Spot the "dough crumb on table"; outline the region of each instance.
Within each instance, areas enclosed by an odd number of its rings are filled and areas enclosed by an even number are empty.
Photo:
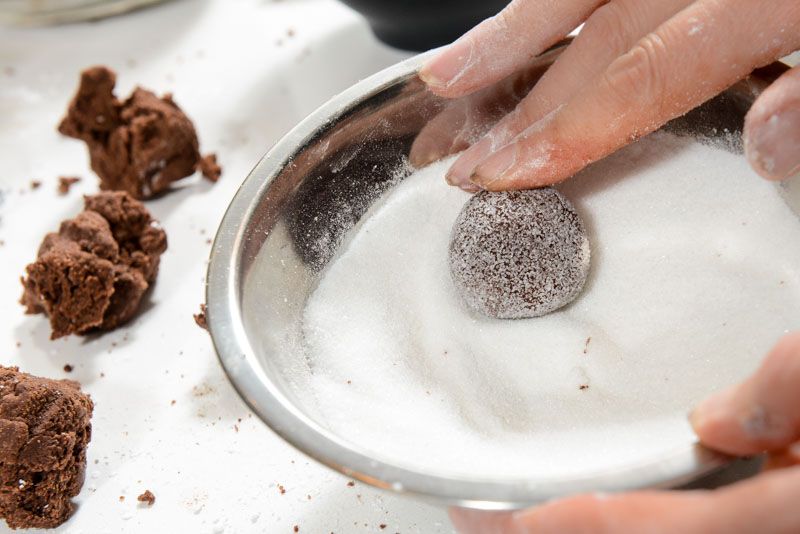
[[[72,185],[81,181],[81,178],[77,176],[60,176],[58,179],[58,184],[57,191],[59,195],[64,196],[68,194],[70,190]]]
[[[107,67],[96,66],[82,72],[78,90],[58,128],[63,135],[82,140],[87,144],[92,168],[100,178],[100,189],[125,191],[138,199],[146,199],[168,190],[172,183],[193,174],[198,167],[209,172],[209,179],[218,178],[219,167],[214,168],[208,161],[202,168],[198,139],[192,122],[168,94],[160,98],[150,91],[137,87],[127,99],[121,101],[113,94],[117,75]]]
[[[91,420],[93,405],[91,398],[80,390],[78,383],[70,380],[54,380],[37,377],[21,372],[15,367],[0,367],[0,515],[11,528],[54,528],[70,517],[75,507],[71,501],[80,491],[85,477],[86,449],[91,437]]]
[[[217,182],[221,176],[222,172],[222,167],[217,162],[217,155],[212,153],[201,158],[198,163],[198,168],[204,177],[213,182]]]
[[[167,248],[166,234],[144,206],[125,192],[106,192],[84,198],[86,209],[74,218],[62,222],[58,233],[47,234],[40,246],[36,261],[25,268],[27,276],[22,279],[24,291],[20,302],[26,307],[26,314],[43,313],[49,316],[53,339],[72,334],[84,334],[98,330],[111,330],[123,324],[134,316],[146,291],[156,278],[161,255]]]
[[[207,308],[205,304],[200,304],[200,312],[193,315],[195,322],[199,327],[205,330],[208,330],[207,317]]]
[[[145,504],[148,506],[152,506],[156,499],[155,495],[149,490],[145,490],[144,492],[137,497],[137,501]]]

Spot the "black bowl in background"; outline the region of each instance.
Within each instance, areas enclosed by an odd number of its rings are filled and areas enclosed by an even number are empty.
[[[510,0],[340,0],[345,4],[359,12],[366,18],[376,36],[382,41],[394,47],[412,51],[423,51],[450,43],[481,21],[499,12],[508,4]]]

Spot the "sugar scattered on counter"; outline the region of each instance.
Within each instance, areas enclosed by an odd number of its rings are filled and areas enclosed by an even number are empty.
[[[469,195],[446,185],[442,178],[452,159],[413,173],[378,202],[329,266],[306,306],[303,329],[309,374],[294,380],[315,399],[324,424],[340,436],[381,459],[432,472],[470,476],[539,477],[584,475],[659,459],[695,441],[685,415],[702,397],[749,374],[781,333],[797,327],[800,314],[800,223],[775,186],[756,177],[739,154],[660,132],[642,140],[586,170],[559,187],[583,217],[593,245],[591,275],[583,294],[569,307],[538,319],[502,321],[474,316],[462,305],[448,276],[447,255],[451,226]]]

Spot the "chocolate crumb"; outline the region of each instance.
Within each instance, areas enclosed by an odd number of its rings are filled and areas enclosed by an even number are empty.
[[[73,370],[73,366],[69,364],[65,364],[63,368],[64,371],[68,373],[72,372]]]
[[[200,313],[193,315],[194,320],[199,327],[205,330],[208,330],[206,311],[207,309],[205,304],[200,304]]]
[[[124,502],[125,498],[125,496],[121,495],[120,495],[118,499],[120,502]]]
[[[174,400],[171,400],[170,405],[174,405],[176,404],[176,400],[172,399]]]
[[[81,178],[77,176],[58,176],[58,184],[57,191],[60,196],[64,196],[68,194],[72,186],[73,185],[81,181]]]
[[[280,484],[278,484],[278,489],[281,495],[285,494],[286,492],[286,490],[284,486]]]
[[[30,187],[32,190],[36,190],[37,189],[42,185],[42,182],[38,180],[32,180],[30,183]]]
[[[146,503],[147,506],[152,506],[156,499],[154,494],[150,490],[146,490],[136,498],[140,503]]]
[[[583,354],[587,354],[588,352],[588,348],[592,338],[591,339],[591,336],[587,337],[583,351]]]
[[[294,525],[293,530],[293,532],[298,533],[299,531],[299,527],[298,525]]]
[[[388,526],[385,524],[381,524],[380,523],[379,528],[382,530],[386,528]]]
[[[353,487],[355,486],[355,482],[353,481],[348,481],[347,486],[349,487]]]
[[[221,176],[222,172],[222,168],[217,162],[217,155],[212,153],[204,156],[198,161],[198,168],[204,177],[212,182],[217,182]]]
[[[579,386],[580,391],[581,390],[585,390],[589,388],[589,385],[587,384],[583,384]]]

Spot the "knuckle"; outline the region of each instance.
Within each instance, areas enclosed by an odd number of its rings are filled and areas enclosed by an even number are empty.
[[[507,31],[514,27],[514,22],[522,13],[524,1],[514,0],[507,6],[494,16],[489,19],[495,31]]]
[[[628,50],[629,42],[630,14],[623,5],[617,2],[609,2],[595,11],[586,23],[578,38],[593,41],[601,40],[605,46],[617,53],[621,54]]]
[[[604,75],[604,83],[610,98],[614,100],[611,104],[623,107],[647,107],[660,116],[665,114],[666,105],[668,70],[670,63],[668,48],[663,39],[656,34],[650,34],[641,40],[626,53],[618,58],[609,68]]]

